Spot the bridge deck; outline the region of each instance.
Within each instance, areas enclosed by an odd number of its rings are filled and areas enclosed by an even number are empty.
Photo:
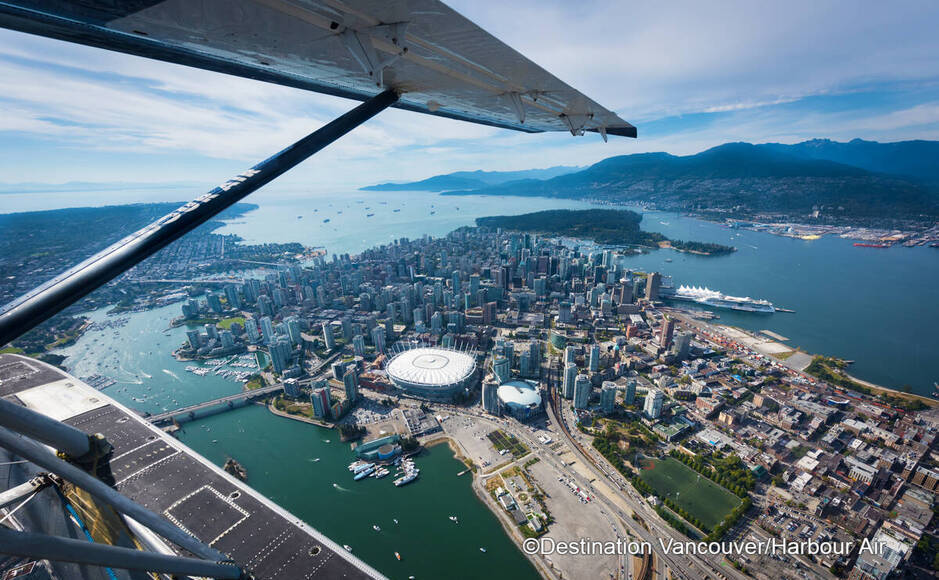
[[[260,397],[282,390],[282,385],[272,385],[231,395],[208,401],[191,405],[174,410],[146,417],[152,423],[158,423],[172,419],[173,417],[231,402]]]

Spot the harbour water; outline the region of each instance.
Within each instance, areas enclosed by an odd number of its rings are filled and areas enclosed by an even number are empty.
[[[421,471],[419,479],[410,485],[395,488],[392,477],[354,481],[346,467],[352,460],[349,444],[339,442],[337,432],[274,416],[261,406],[252,406],[185,425],[179,439],[219,465],[231,454],[247,469],[249,484],[341,545],[348,544],[355,554],[390,578],[461,578],[538,579],[536,571],[504,533],[497,519],[473,494],[470,476],[456,477],[463,467],[447,445],[434,446],[415,460]],[[458,524],[448,520],[451,515],[457,516]],[[396,560],[395,552],[401,553],[401,561]]]
[[[756,331],[767,329],[790,339],[786,344],[811,353],[831,355],[854,361],[848,371],[861,379],[899,390],[908,385],[913,392],[929,397],[939,376],[939,332],[939,312],[936,295],[939,284],[939,250],[930,247],[874,249],[853,246],[853,240],[830,237],[809,241],[747,230],[730,229],[717,224],[661,212],[645,212],[642,228],[660,232],[673,239],[715,242],[734,246],[739,250],[727,256],[701,256],[668,250],[627,257],[622,263],[627,267],[672,275],[675,284],[704,285],[730,295],[765,299],[794,312],[765,315],[716,309],[720,322]]]

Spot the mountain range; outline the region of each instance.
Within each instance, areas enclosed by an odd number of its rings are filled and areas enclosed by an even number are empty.
[[[795,219],[810,217],[828,222],[849,220],[869,223],[902,220],[934,221],[939,212],[939,141],[915,141],[881,143],[856,139],[846,143],[818,139],[791,145],[772,143],[763,144],[727,143],[690,156],[677,156],[666,153],[647,153],[610,157],[584,169],[549,177],[508,178],[499,183],[463,186],[454,177],[484,172],[465,172],[433,177],[419,182],[394,185],[399,190],[420,190],[443,191],[450,195],[475,194],[585,198],[616,203],[650,203],[662,208],[749,217],[770,215]]]
[[[360,190],[373,191],[430,191],[434,192],[482,188],[527,179],[544,180],[578,171],[583,167],[567,166],[555,166],[550,168],[513,171],[462,171],[436,176],[416,182],[404,183],[387,183],[364,187]]]

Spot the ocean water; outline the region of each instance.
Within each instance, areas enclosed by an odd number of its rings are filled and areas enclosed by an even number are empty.
[[[853,246],[854,241],[831,236],[809,241],[759,232],[732,229],[716,224],[662,212],[645,212],[642,227],[676,239],[716,242],[738,247],[731,255],[708,257],[663,250],[624,259],[624,266],[671,275],[675,284],[701,285],[732,295],[767,299],[796,313],[757,314],[715,309],[720,322],[757,331],[767,329],[791,339],[786,343],[811,353],[831,355],[855,361],[848,369],[854,376],[898,390],[908,386],[913,392],[928,396],[939,379],[939,300],[939,250],[930,247],[874,249]]]

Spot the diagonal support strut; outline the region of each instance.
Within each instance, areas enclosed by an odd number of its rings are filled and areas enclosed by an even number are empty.
[[[111,246],[0,309],[0,346],[8,343],[77,301],[83,297],[255,191],[335,141],[397,101],[399,97],[394,90],[385,90],[268,159]]]

